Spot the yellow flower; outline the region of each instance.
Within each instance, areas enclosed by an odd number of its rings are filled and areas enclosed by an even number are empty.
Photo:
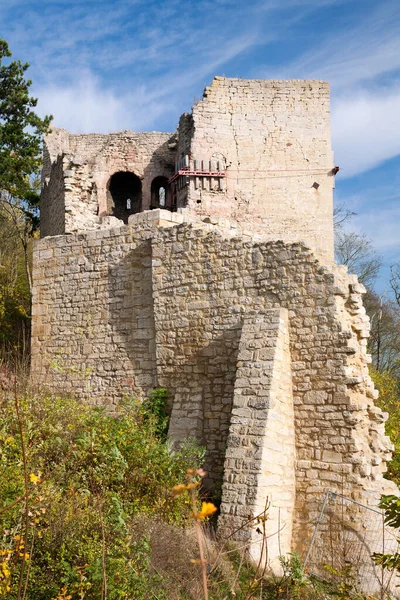
[[[217,511],[217,507],[213,504],[209,502],[202,502],[202,506],[200,512],[191,516],[194,518],[199,519],[203,519],[213,514]]]
[[[190,490],[195,488],[199,486],[200,484],[200,482],[192,482],[190,483],[186,486],[187,491],[188,490]]]
[[[187,490],[187,486],[183,484],[178,484],[173,487],[172,494],[175,497],[183,493]]]
[[[35,473],[30,473],[29,477],[32,484],[33,483],[35,485],[40,482],[41,473],[39,471],[38,475],[33,474]]]
[[[185,492],[195,488],[199,486],[201,482],[191,482],[186,485],[184,484],[179,484],[173,487],[172,493],[173,497],[175,497]]]

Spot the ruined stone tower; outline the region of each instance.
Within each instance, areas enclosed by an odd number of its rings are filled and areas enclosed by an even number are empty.
[[[369,323],[362,305],[363,286],[333,261],[332,192],[335,172],[330,140],[329,85],[318,81],[249,81],[217,77],[190,114],[182,115],[176,134],[123,132],[107,135],[72,135],[56,128],[46,139],[42,195],[42,239],[35,245],[34,270],[32,370],[42,383],[112,407],[124,394],[143,396],[156,386],[168,387],[170,398],[170,438],[179,442],[191,434],[206,446],[207,485],[214,491],[222,485],[220,526],[232,529],[264,508],[267,496],[271,502],[269,532],[281,527],[279,539],[271,537],[269,559],[294,549],[303,552],[312,534],[324,492],[330,487],[367,504],[375,504],[388,483],[381,477],[392,446],[384,434],[384,417],[372,400],[377,396],[368,374],[369,357],[366,351]],[[243,529],[238,536],[256,542],[257,533]]]
[[[127,223],[130,215],[155,208],[182,209],[186,215],[229,219],[246,232],[261,234],[265,240],[303,241],[320,256],[328,260],[333,259],[333,218],[332,213],[333,161],[330,137],[329,84],[317,81],[246,81],[235,79],[215,78],[212,85],[205,90],[203,99],[193,108],[193,113],[182,115],[176,134],[125,132],[107,135],[71,135],[64,130],[54,130],[47,138],[44,158],[42,204],[42,236],[54,235],[103,228],[114,222],[106,216],[115,216]]]

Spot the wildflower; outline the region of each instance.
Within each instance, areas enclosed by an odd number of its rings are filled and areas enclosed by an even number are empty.
[[[35,485],[40,482],[41,475],[40,471],[38,475],[33,474],[35,473],[30,473],[29,477],[32,484],[33,483]]]
[[[183,493],[188,489],[186,485],[182,484],[178,484],[173,487],[172,493],[173,497],[175,497]]]
[[[200,485],[200,482],[190,482],[186,487],[186,489],[190,491],[190,490],[194,489]]]
[[[197,475],[201,477],[203,477],[206,475],[206,471],[203,470],[205,469],[200,468],[196,470],[194,469],[189,468],[187,471],[188,475]]]
[[[26,553],[21,552],[20,551],[19,556],[24,558],[25,560],[29,560],[30,558],[30,554],[25,552]]]
[[[199,519],[201,520],[213,514],[217,511],[217,507],[213,504],[209,502],[202,502],[202,506],[200,512],[198,512],[192,515],[193,518]]]
[[[200,482],[191,482],[186,485],[184,484],[179,484],[173,487],[172,493],[173,497],[175,497],[185,492],[185,491],[189,491],[194,489],[200,485]]]

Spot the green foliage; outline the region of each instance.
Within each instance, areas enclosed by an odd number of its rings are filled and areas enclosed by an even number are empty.
[[[385,515],[384,519],[386,524],[397,529],[400,528],[400,498],[396,496],[392,495],[385,495],[381,497],[379,506],[384,510]]]
[[[379,505],[384,511],[384,519],[386,524],[394,528],[399,529],[400,525],[400,498],[393,495],[383,495]],[[375,562],[380,565],[389,570],[395,570],[400,574],[400,552],[398,551],[392,554],[373,553],[373,557]]]
[[[49,128],[51,117],[40,118],[33,110],[37,104],[37,100],[29,95],[30,80],[25,79],[25,73],[29,66],[18,61],[6,61],[9,63],[4,65],[4,59],[8,59],[11,55],[7,43],[0,39],[0,190],[9,194],[13,197],[19,198],[34,206],[37,201],[37,196],[32,189],[31,180],[32,175],[39,172],[41,167],[42,137]]]
[[[389,571],[396,570],[400,573],[400,553],[398,552],[392,554],[373,553],[373,558],[376,564],[380,565]]]
[[[0,203],[0,357],[4,358],[8,355],[17,353],[22,356],[29,346],[30,306],[30,290],[25,267],[25,256],[19,240],[15,235],[13,225]]]
[[[372,600],[372,598],[358,591],[359,583],[354,574],[354,569],[353,565],[347,565],[341,568],[337,568],[330,565],[325,565],[326,572],[329,572],[336,582],[334,589],[334,593],[332,594],[336,600],[346,600],[350,599],[357,600]]]
[[[188,466],[193,467],[196,454],[195,448],[189,457],[183,452],[170,453],[168,445],[160,440],[157,420],[136,402],[128,401],[118,407],[118,416],[111,416],[102,409],[81,404],[75,400],[50,397],[24,397],[20,402],[25,443],[28,450],[29,493],[29,531],[27,548],[23,543],[23,500],[1,513],[9,505],[24,495],[23,465],[21,461],[21,440],[12,399],[3,398],[0,407],[0,517],[3,535],[0,548],[5,566],[11,573],[9,583],[3,577],[3,584],[10,587],[6,598],[16,598],[22,552],[32,553],[27,598],[38,600],[67,597],[94,600],[102,597],[102,586],[107,585],[107,598],[152,598],[152,588],[162,588],[160,577],[151,566],[151,553],[148,535],[134,533],[137,519],[153,519],[181,526],[185,524],[191,509],[188,499],[184,497],[173,499],[170,490],[185,477]],[[0,576],[0,598],[2,580]]]
[[[326,598],[329,587],[313,578],[306,575],[300,556],[296,552],[292,552],[279,558],[283,573],[281,577],[274,577],[267,585],[268,593],[265,597],[272,600],[296,599],[297,600],[314,600]]]
[[[391,479],[398,485],[400,485],[400,379],[388,371],[380,372],[371,367],[370,373],[375,385],[379,391],[379,397],[377,401],[378,406],[389,415],[386,424],[386,432],[395,446],[392,460],[389,464],[386,476]]]
[[[400,483],[400,380],[391,372],[387,371],[381,372],[371,369],[370,373],[375,385],[379,391],[379,397],[377,401],[378,406],[388,413],[388,419],[386,423],[386,432],[394,444],[394,449],[392,461],[388,464],[388,469],[386,476],[393,480],[399,487]],[[381,497],[380,506],[384,511],[386,524],[397,529],[400,528],[400,500],[397,496],[391,495],[386,495]],[[400,572],[400,553],[396,552],[392,554],[373,553],[373,557],[376,563],[389,570],[396,570]]]
[[[189,516],[194,510],[187,493],[172,497],[171,489],[187,478],[187,469],[200,467],[205,452],[191,439],[173,451],[160,437],[160,421],[156,401],[146,401],[144,405],[128,400],[117,407],[118,414],[112,417],[102,409],[85,405],[73,399],[42,396],[20,398],[21,421],[16,418],[14,399],[5,396],[0,399],[0,517],[2,534],[0,544],[0,598],[17,600],[22,557],[27,561],[23,583],[29,570],[26,600],[96,600],[101,598],[143,600],[196,599],[201,597],[201,578],[198,564],[199,550]],[[323,585],[305,575],[300,559],[295,553],[281,559],[282,577],[265,577],[264,568],[248,563],[238,550],[208,540],[207,547],[209,598],[217,600],[234,596],[237,600],[264,599],[322,600],[328,596],[334,598],[355,597],[349,577],[336,587]],[[25,540],[24,472],[21,450],[20,423],[27,451],[28,495],[28,534]],[[165,390],[156,394],[162,408]]]
[[[30,296],[32,284],[30,261],[30,253],[32,236],[39,223],[39,177],[42,161],[42,144],[43,136],[49,129],[51,117],[40,118],[34,111],[38,100],[31,97],[29,91],[32,82],[24,77],[29,65],[10,60],[11,54],[6,42],[0,38],[0,359],[7,359],[9,354],[21,356],[29,346],[30,322]]]
[[[304,568],[299,555],[295,552],[291,552],[286,556],[280,556],[280,563],[283,570],[284,576],[290,578],[293,583],[298,585],[303,583],[305,579],[305,575]]]
[[[161,440],[165,441],[167,437],[169,420],[167,403],[168,395],[168,390],[165,388],[155,388],[150,394],[148,398],[143,403],[144,415],[152,415],[154,419],[154,424],[156,433]]]
[[[374,368],[381,373],[389,372],[393,375],[399,377],[400,373],[400,306],[391,300],[378,295],[369,289],[363,299],[363,303],[370,319],[371,328],[370,335],[368,342],[368,351],[372,356]]]

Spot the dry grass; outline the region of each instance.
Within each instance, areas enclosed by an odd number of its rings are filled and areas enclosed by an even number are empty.
[[[194,526],[185,529],[148,519],[141,515],[134,524],[133,539],[140,539],[146,537],[149,541],[151,552],[151,565],[155,572],[161,576],[162,582],[159,594],[175,600],[182,599],[198,600],[203,598],[202,578],[201,567],[197,564],[199,557],[199,551]],[[205,528],[207,532],[203,530],[204,544],[207,556],[208,572],[212,571],[209,583],[210,597],[217,598],[222,585],[228,589],[235,587],[236,576],[235,567],[224,555],[221,551],[221,544],[216,540],[212,528]],[[157,597],[157,590],[153,591]]]

